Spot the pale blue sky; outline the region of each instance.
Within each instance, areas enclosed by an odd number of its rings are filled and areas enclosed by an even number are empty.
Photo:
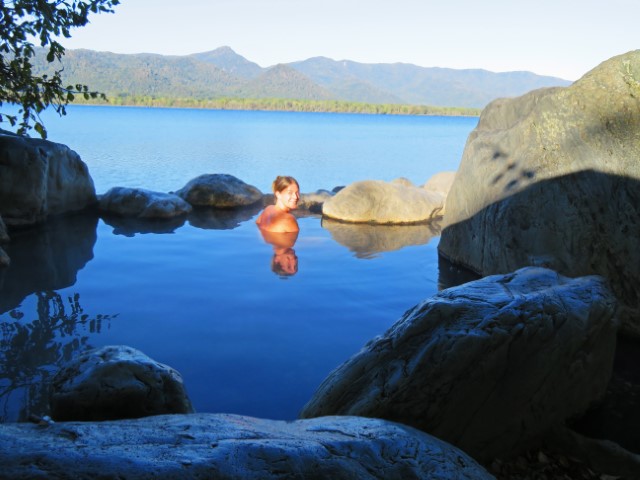
[[[123,0],[114,13],[92,16],[91,25],[73,31],[73,38],[62,42],[67,49],[83,48],[120,53],[156,53],[168,55],[183,55],[207,51],[226,45],[245,57],[264,67],[320,56],[369,63],[406,62],[426,67],[481,68],[497,72],[522,70],[574,80],[610,57],[640,48],[640,29],[636,26],[640,15],[640,0],[540,0],[523,2],[514,0],[231,0]]]

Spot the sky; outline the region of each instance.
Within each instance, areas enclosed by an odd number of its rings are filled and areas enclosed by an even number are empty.
[[[322,56],[337,60],[351,60],[364,63],[409,63],[425,67],[441,67],[459,69],[479,68],[495,72],[523,71],[575,80],[608,58],[640,48],[640,29],[636,26],[640,15],[640,0],[483,0],[152,0],[122,0],[112,14],[100,14],[90,17],[90,24],[73,31],[72,38],[60,41],[66,49],[86,49],[119,53],[156,53],[166,55],[184,55],[209,51],[227,45],[237,53],[264,67]]]

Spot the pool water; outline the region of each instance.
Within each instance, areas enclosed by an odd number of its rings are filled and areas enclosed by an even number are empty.
[[[0,274],[0,323],[2,330],[0,385],[1,421],[22,421],[48,412],[48,384],[58,368],[81,351],[106,345],[126,344],[180,371],[196,411],[235,413],[275,419],[293,419],[328,373],[360,349],[369,339],[385,331],[409,308],[438,291],[437,224],[413,226],[350,225],[323,220],[315,214],[299,218],[301,230],[290,257],[297,265],[293,276],[273,272],[274,247],[265,241],[254,223],[257,209],[235,211],[200,210],[180,221],[137,222],[78,215],[55,219],[40,228],[12,233],[12,243],[6,248],[13,264]]]

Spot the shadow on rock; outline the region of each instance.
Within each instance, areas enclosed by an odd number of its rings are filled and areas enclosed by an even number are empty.
[[[440,224],[438,220],[426,224],[410,225],[378,225],[359,223],[346,223],[323,217],[321,225],[331,233],[333,239],[353,252],[357,258],[371,258],[382,252],[398,250],[408,246],[424,245],[440,234]]]
[[[96,230],[98,217],[92,214],[85,213],[74,215],[53,217],[43,224],[30,228],[11,231],[11,242],[4,247],[11,259],[10,267],[0,270],[0,314],[12,309],[21,303],[23,299],[34,292],[51,291],[66,288],[75,284],[77,272],[93,259],[93,250],[97,237]]]

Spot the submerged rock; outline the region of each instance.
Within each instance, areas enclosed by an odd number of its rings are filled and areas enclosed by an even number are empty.
[[[104,213],[126,217],[131,217],[145,219],[157,218],[159,219],[183,216],[190,212],[192,209],[191,205],[177,195],[152,191],[140,188],[114,187],[99,198],[99,209]]]
[[[54,376],[52,389],[51,404],[52,418],[62,421],[69,420],[89,421],[133,418],[170,413],[192,413],[193,408],[184,387],[181,375],[172,368],[154,361],[139,351],[125,346],[109,346],[88,351],[80,355]]]
[[[437,480],[488,480],[494,478],[465,453],[433,437],[408,427],[376,419],[336,417],[297,421],[279,421],[224,414],[195,414],[158,416],[132,420],[109,421],[96,423],[55,423],[43,426],[28,424],[0,424],[0,462],[2,469],[0,476],[13,479],[42,478],[74,479],[78,478],[175,479],[199,478],[260,479],[306,478],[311,479],[369,479],[402,480],[415,478]]]
[[[207,206],[219,208],[233,208],[251,205],[262,200],[263,195],[258,188],[254,187],[231,175],[225,174],[205,174],[197,177],[188,182],[186,185],[175,193],[194,206]]]
[[[537,90],[518,98],[495,100],[483,110],[477,127],[469,136],[460,166],[448,197],[439,252],[453,262],[461,264],[483,275],[508,272],[527,265],[546,266],[568,276],[598,274],[607,278],[620,302],[624,330],[640,336],[640,251],[637,247],[640,236],[640,71],[640,49],[609,59],[568,87]]]
[[[87,167],[78,154],[64,145],[44,140],[17,136],[8,132],[0,131],[0,213],[7,225],[28,225],[43,221],[47,216],[82,210],[96,202],[95,188]]]
[[[333,196],[325,201],[322,210],[323,215],[329,218],[346,222],[359,223],[390,224],[407,224],[424,223],[439,216],[443,203],[443,198],[439,195],[430,192],[402,181],[388,182],[377,180],[367,180],[354,183],[342,189]]]
[[[530,267],[504,276],[496,275],[445,290],[411,309],[383,335],[370,341],[363,349],[330,374],[301,412],[302,419],[330,415],[354,415],[387,419],[413,426],[455,445],[479,460],[508,456],[531,447],[553,426],[581,413],[603,396],[611,374],[616,338],[616,325],[613,319],[616,303],[604,280],[596,276],[569,279],[547,269]]]

